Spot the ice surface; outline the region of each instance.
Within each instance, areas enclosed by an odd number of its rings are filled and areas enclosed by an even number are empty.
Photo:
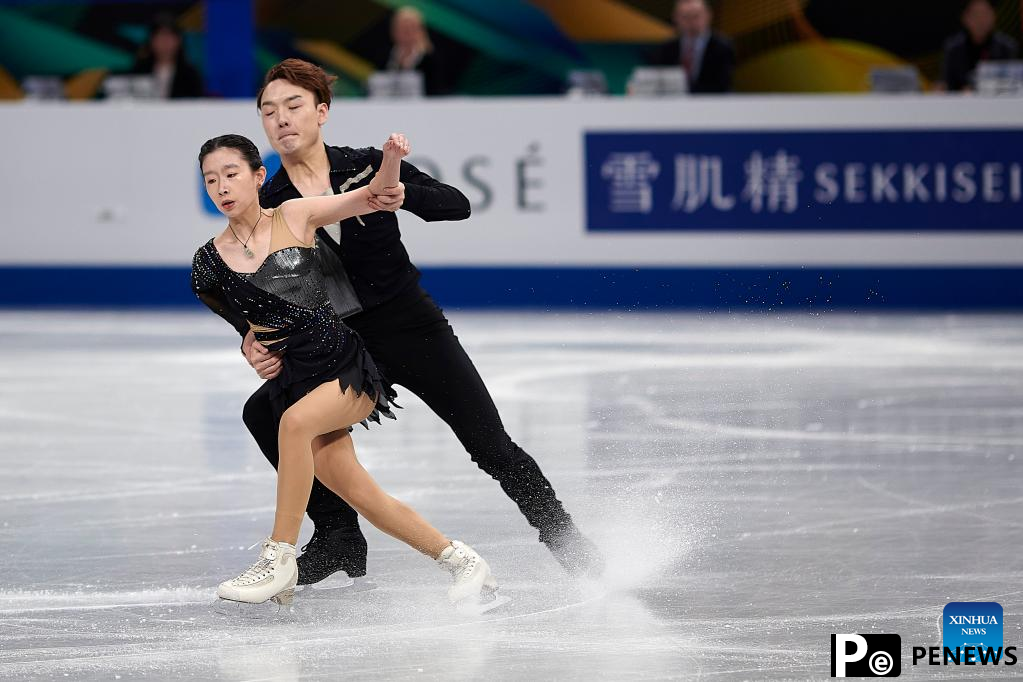
[[[908,647],[940,645],[940,610],[949,601],[994,600],[1005,607],[1005,645],[1023,645],[1023,318],[1011,316],[777,316],[456,313],[452,322],[487,381],[513,438],[537,458],[576,520],[608,554],[608,573],[599,584],[580,584],[566,577],[495,482],[477,470],[444,424],[404,390],[399,422],[355,434],[360,457],[386,489],[486,556],[512,603],[477,618],[456,614],[444,603],[445,575],[426,559],[368,527],[370,576],[348,588],[299,594],[293,614],[270,622],[225,618],[210,610],[216,583],[247,567],[273,521],[274,476],[240,422],[241,406],[258,381],[239,356],[233,331],[209,314],[3,312],[0,383],[0,679],[265,679],[823,679],[829,676],[829,633],[897,632],[903,639],[903,676],[933,679],[1018,677],[1023,668],[912,668]]]

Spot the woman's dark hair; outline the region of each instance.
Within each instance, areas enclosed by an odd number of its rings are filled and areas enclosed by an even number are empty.
[[[159,13],[152,21],[149,25],[148,40],[151,41],[155,34],[161,31],[169,31],[175,34],[179,39],[183,38],[183,33],[174,16],[168,13]]]
[[[259,151],[253,142],[244,136],[233,134],[226,134],[208,140],[201,147],[198,158],[200,169],[206,156],[218,149],[224,148],[235,149],[240,153],[252,171],[257,171],[263,164]]]
[[[184,38],[184,34],[173,15],[165,12],[157,15],[149,24],[146,40],[139,48],[136,59],[136,69],[144,66],[146,71],[151,71],[154,59],[152,49],[152,41],[155,35],[162,31],[170,31],[182,42]],[[176,61],[179,64],[186,60],[183,41],[177,52]]]

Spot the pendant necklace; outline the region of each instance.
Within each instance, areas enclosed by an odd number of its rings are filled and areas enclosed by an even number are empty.
[[[236,239],[242,246],[244,255],[249,258],[255,258],[255,253],[248,247],[247,243],[252,237],[257,226],[263,215],[262,211],[260,211],[260,215],[253,227],[248,237],[243,242],[239,237],[233,226],[229,223],[229,227]]]

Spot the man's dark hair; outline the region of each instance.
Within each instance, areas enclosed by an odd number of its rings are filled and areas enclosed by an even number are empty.
[[[265,89],[270,82],[280,79],[310,91],[316,96],[316,104],[326,103],[329,109],[332,98],[331,85],[338,77],[326,73],[321,67],[301,59],[289,58],[273,66],[266,74],[256,98],[257,109],[262,105],[262,96]]]

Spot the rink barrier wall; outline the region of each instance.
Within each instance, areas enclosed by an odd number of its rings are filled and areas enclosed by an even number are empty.
[[[337,100],[323,133],[328,143],[377,147],[393,129],[408,133],[413,143],[411,163],[464,191],[473,208],[468,221],[427,223],[405,210],[399,214],[404,243],[438,299],[445,305],[465,307],[738,308],[813,307],[872,308],[1017,308],[1023,259],[1023,99],[920,96],[733,96],[682,99],[456,98],[409,102]],[[256,140],[272,173],[277,163],[251,101],[39,103],[0,103],[0,128],[19,131],[3,143],[5,171],[0,196],[8,228],[0,254],[1,305],[177,306],[191,304],[183,276],[197,247],[224,228],[224,219],[206,198],[195,156],[203,140],[229,131]]]

